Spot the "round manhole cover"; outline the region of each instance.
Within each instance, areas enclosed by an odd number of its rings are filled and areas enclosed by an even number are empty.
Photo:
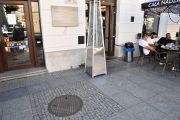
[[[83,104],[82,99],[75,95],[62,95],[64,96],[57,97],[51,101],[48,105],[48,110],[50,113],[56,115],[54,116],[62,117],[69,116],[74,114],[78,112],[82,108]]]

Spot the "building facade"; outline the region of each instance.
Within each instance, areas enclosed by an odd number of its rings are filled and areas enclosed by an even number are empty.
[[[88,24],[89,10],[89,0],[4,0],[0,2],[0,16],[1,29],[0,33],[1,37],[0,58],[0,72],[7,71],[17,69],[22,69],[30,67],[34,67],[45,66],[49,72],[64,70],[78,67],[85,63],[86,49],[86,40]],[[142,32],[144,21],[144,11],[141,10],[141,4],[148,1],[146,0],[135,0],[131,1],[123,0],[101,0],[101,7],[103,19],[103,27],[105,39],[105,43],[106,55],[109,56],[123,57],[123,46],[125,42],[131,42],[135,43],[135,49],[134,56],[138,56],[139,54],[136,42],[137,42],[137,34]],[[159,17],[158,15],[159,21],[157,30],[160,37],[164,36],[166,32],[172,33],[172,37],[176,40],[175,35],[179,30],[179,25],[171,22],[167,14],[161,14]],[[175,19],[179,18],[174,15],[171,16]],[[17,36],[15,34],[21,34]]]

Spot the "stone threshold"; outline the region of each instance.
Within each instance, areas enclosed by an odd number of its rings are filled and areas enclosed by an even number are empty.
[[[11,75],[11,70],[6,76],[6,73],[2,73],[1,72],[0,77],[0,82],[4,82],[5,81],[17,79],[26,78],[28,77],[41,75],[46,74],[48,73],[47,69],[43,68],[44,69],[39,69],[41,70],[37,69],[39,70],[33,69],[29,71],[26,71],[26,68],[23,73],[22,71],[19,73],[15,71],[14,73],[13,71]],[[5,74],[3,75],[1,75],[1,74]]]

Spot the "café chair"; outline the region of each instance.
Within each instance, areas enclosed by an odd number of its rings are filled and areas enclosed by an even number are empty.
[[[140,61],[140,65],[143,65],[145,57],[146,58],[148,58],[150,63],[152,55],[144,55],[143,48],[142,46],[139,46],[139,49],[140,55],[137,61],[137,63],[138,65]]]

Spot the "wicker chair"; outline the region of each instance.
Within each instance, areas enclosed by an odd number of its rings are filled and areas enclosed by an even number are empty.
[[[140,65],[143,65],[145,57],[146,58],[148,58],[150,63],[152,56],[153,55],[144,55],[143,48],[142,46],[139,46],[139,49],[140,55],[137,62],[138,65],[140,61]]]

